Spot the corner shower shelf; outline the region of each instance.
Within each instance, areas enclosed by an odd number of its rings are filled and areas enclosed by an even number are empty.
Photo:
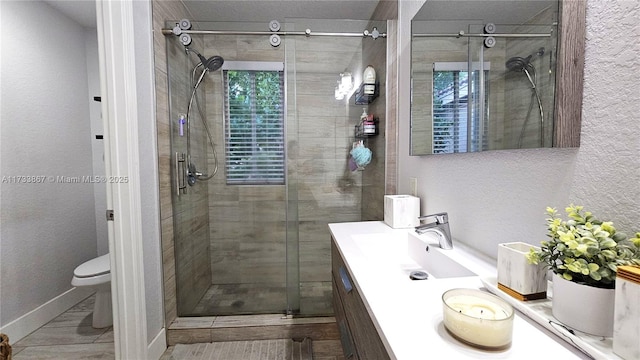
[[[375,128],[375,133],[365,133],[363,127],[363,122],[361,122],[354,127],[354,135],[357,141],[359,139],[364,139],[379,135],[379,119],[375,117],[374,116],[373,122],[374,120]]]
[[[354,100],[356,105],[367,105],[374,101],[379,95],[379,83],[380,82],[376,81],[373,94],[364,94],[364,88],[365,84],[363,82],[360,86],[354,93]]]

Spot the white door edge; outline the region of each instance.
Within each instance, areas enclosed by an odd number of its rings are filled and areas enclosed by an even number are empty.
[[[96,0],[101,85],[102,109],[104,128],[105,159],[107,186],[107,207],[115,212],[114,221],[108,221],[109,249],[111,256],[112,299],[114,320],[115,359],[147,359],[147,340],[142,243],[142,228],[140,196],[138,133],[134,47],[134,29],[133,4],[129,1]]]

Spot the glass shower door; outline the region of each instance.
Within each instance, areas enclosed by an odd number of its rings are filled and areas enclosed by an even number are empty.
[[[371,39],[360,36],[364,29],[373,29],[367,21],[337,21],[302,19],[288,19],[283,26],[286,31],[350,32],[358,35],[353,37],[329,36],[283,36],[281,46],[272,46],[268,36],[238,34],[237,31],[265,31],[264,23],[195,23],[193,27],[203,30],[231,31],[235,34],[195,35],[190,46],[207,57],[216,55],[224,58],[224,68],[207,74],[197,93],[198,102],[189,116],[192,132],[192,154],[201,168],[206,163],[210,169],[215,162],[201,122],[201,111],[212,133],[219,162],[219,173],[209,181],[197,181],[193,187],[180,180],[184,171],[185,135],[181,124],[192,90],[190,79],[198,58],[185,54],[184,47],[174,38],[168,38],[171,127],[173,206],[178,316],[202,316],[277,313],[307,316],[332,315],[330,235],[327,223],[362,220],[362,172],[349,170],[348,160],[354,141],[354,129],[365,105],[355,105],[352,98],[338,101],[333,93],[340,73],[351,72],[357,87],[368,61],[363,57],[365,41],[384,45],[385,38]],[[237,96],[251,86],[230,87],[229,74],[239,64],[245,67],[248,62],[284,62],[284,142],[286,179],[284,184],[238,184],[228,179],[228,166],[241,166],[245,160],[230,157],[229,137],[232,132],[231,91]],[[380,32],[385,32],[385,22],[376,24]]]
[[[200,115],[197,111],[190,114],[192,127],[191,148],[187,151],[186,117],[187,107],[192,91],[190,80],[193,63],[185,53],[184,46],[175,38],[167,37],[168,56],[167,61],[168,67],[170,132],[171,154],[171,172],[172,202],[173,231],[175,258],[176,288],[176,302],[178,314],[182,316],[197,314],[202,299],[208,290],[211,282],[210,261],[208,187],[207,182],[198,181],[192,186],[187,183],[186,170],[188,164],[187,153],[189,152],[194,163],[201,167],[207,163],[207,145],[200,119]],[[204,92],[197,92],[198,102],[204,104]],[[194,46],[203,43],[202,38],[194,37]]]
[[[532,24],[515,25],[505,24],[495,24],[496,33],[521,35],[521,37],[495,37],[495,44],[489,48],[484,42],[485,38],[469,38],[469,63],[474,73],[472,84],[477,90],[478,96],[472,99],[470,107],[478,118],[482,119],[483,141],[482,150],[524,148],[551,147],[553,142],[553,127],[555,88],[555,69],[557,45],[556,33],[557,27],[557,8],[548,8],[532,20]],[[483,33],[483,25],[469,25],[469,33]],[[537,38],[537,34],[544,35]]]
[[[354,79],[352,93],[361,82],[363,71],[369,63],[369,57],[386,54],[386,39],[362,38],[364,29],[371,31],[375,25],[381,33],[386,31],[385,22],[352,21],[317,19],[286,19],[285,30],[303,32],[309,28],[313,32],[341,33],[351,33],[357,36],[292,36],[284,38],[286,54],[287,88],[287,164],[288,168],[287,187],[287,265],[289,302],[300,316],[333,315],[331,279],[331,236],[328,223],[362,221],[363,171],[351,171],[348,164],[349,154],[355,141],[354,128],[358,123],[364,108],[375,109],[366,105],[356,105],[352,96],[339,100],[335,96],[335,89],[341,73],[351,73]],[[367,53],[365,44],[370,45],[374,42],[382,47],[381,54]],[[374,156],[383,156],[374,149]],[[385,102],[382,96],[376,100]],[[382,75],[384,69],[378,68]],[[384,141],[381,135],[378,141]],[[371,168],[364,171],[375,171]]]

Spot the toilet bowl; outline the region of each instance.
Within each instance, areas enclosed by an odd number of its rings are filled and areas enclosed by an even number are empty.
[[[113,325],[112,314],[111,287],[110,264],[109,254],[105,254],[81,264],[75,269],[71,284],[76,287],[83,287],[93,289],[96,291],[92,322],[92,327],[97,328],[104,328]]]

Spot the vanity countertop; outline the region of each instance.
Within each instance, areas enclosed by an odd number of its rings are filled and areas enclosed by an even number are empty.
[[[463,244],[454,242],[454,249],[446,255],[463,264],[479,276],[413,281],[408,278],[409,269],[418,267],[407,254],[409,229],[394,229],[379,221],[328,224],[338,249],[351,273],[356,287],[383,342],[392,359],[405,360],[433,358],[474,359],[585,359],[589,357],[517,311],[514,319],[512,343],[507,349],[493,351],[481,350],[462,343],[451,336],[446,330],[442,322],[442,293],[453,288],[483,288],[481,277],[496,276],[495,260],[482,256]]]

